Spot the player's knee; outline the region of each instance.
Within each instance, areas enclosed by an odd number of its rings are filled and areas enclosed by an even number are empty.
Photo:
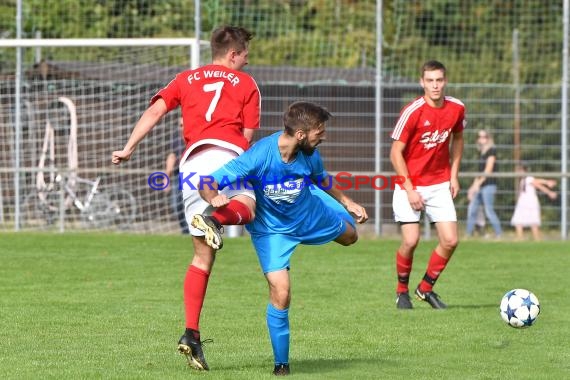
[[[344,246],[348,246],[353,244],[357,242],[358,238],[358,235],[355,229],[347,229],[347,231],[336,240],[336,242]]]
[[[402,249],[406,251],[407,252],[414,251],[419,243],[419,236],[403,236],[402,239]]]
[[[457,236],[449,236],[442,239],[439,242],[442,247],[443,248],[448,251],[454,251],[458,245],[459,242]]]
[[[354,231],[349,237],[347,246],[348,245],[351,245],[357,242],[358,240],[358,235],[356,231]]]
[[[274,306],[279,309],[285,309],[289,307],[290,301],[290,291],[287,289],[273,289],[270,295],[271,301]]]

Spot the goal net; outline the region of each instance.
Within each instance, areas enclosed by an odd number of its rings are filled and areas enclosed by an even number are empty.
[[[390,134],[402,107],[423,92],[418,84],[419,66],[428,59],[438,59],[447,66],[450,80],[447,93],[466,103],[468,119],[460,182],[465,190],[479,172],[476,139],[477,130],[484,127],[494,135],[499,157],[499,184],[495,207],[505,229],[509,228],[518,188],[513,170],[519,159],[529,162],[535,175],[560,179],[558,200],[541,199],[544,229],[566,229],[568,140],[563,117],[568,106],[562,92],[563,45],[569,38],[563,18],[569,0],[446,1],[374,0],[297,1],[186,0],[158,1],[111,0],[102,2],[19,0],[0,5],[0,75],[2,96],[0,106],[0,229],[12,230],[16,209],[31,191],[38,191],[37,172],[43,164],[43,186],[59,189],[66,183],[56,176],[76,165],[71,182],[81,202],[74,202],[68,191],[52,191],[48,211],[58,207],[64,211],[49,216],[48,229],[84,228],[83,224],[115,227],[105,215],[113,212],[107,197],[95,197],[96,212],[86,216],[77,210],[89,196],[91,184],[76,179],[100,180],[101,189],[118,187],[136,198],[136,213],[131,231],[179,232],[166,192],[151,190],[146,180],[151,173],[162,170],[174,136],[179,112],[170,113],[138,149],[131,161],[118,169],[110,164],[110,152],[122,147],[152,95],[195,58],[188,43],[172,44],[171,38],[193,36],[197,29],[205,37],[219,25],[240,25],[254,32],[247,69],[257,81],[262,95],[261,125],[256,140],[282,128],[282,113],[287,104],[299,100],[313,101],[327,107],[334,115],[327,127],[328,142],[319,147],[328,171],[357,174],[394,173],[389,156]],[[369,185],[356,188],[354,179],[346,194],[366,207],[372,218],[363,228],[386,226],[385,232],[398,232],[393,220],[390,191],[377,191]],[[4,38],[16,38],[16,4],[23,4],[21,37],[29,42],[41,30],[41,38],[52,43],[42,46],[26,45],[22,49],[20,113],[21,128],[16,130],[15,69],[19,51]],[[161,46],[133,44],[112,47],[119,39],[132,37],[167,38]],[[72,100],[77,115],[76,142],[70,146],[70,111],[61,98]],[[64,38],[107,38],[108,46],[82,46]],[[466,221],[467,197],[463,191],[455,200],[459,220]],[[209,62],[209,49],[202,44],[201,63]],[[77,159],[70,162],[67,151],[77,151]],[[24,228],[44,228],[38,223]],[[120,199],[127,203],[129,197],[123,194]],[[53,160],[49,156],[53,140]]]
[[[166,115],[160,123],[140,145],[130,161],[115,168],[111,163],[111,151],[122,149],[136,122],[148,105],[151,97],[180,71],[210,60],[208,42],[200,43],[200,61],[193,62],[191,40],[175,41],[154,40],[76,41],[57,40],[57,46],[50,46],[50,41],[36,41],[37,46],[22,48],[23,65],[19,106],[14,99],[17,83],[11,78],[3,81],[4,91],[13,96],[6,97],[1,105],[2,120],[2,140],[0,152],[3,183],[13,184],[17,182],[19,190],[2,200],[14,207],[7,207],[9,214],[2,215],[4,221],[19,219],[21,229],[121,229],[135,232],[146,231],[165,232],[178,230],[171,208],[171,196],[164,191],[152,190],[147,181],[152,172],[165,172],[166,160],[175,140],[180,138],[178,127],[179,110]],[[20,110],[19,124],[15,119],[18,106]],[[15,166],[17,156],[19,156],[19,168]],[[16,203],[20,206],[16,216]]]

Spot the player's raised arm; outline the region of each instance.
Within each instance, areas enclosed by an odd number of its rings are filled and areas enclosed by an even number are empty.
[[[159,98],[150,106],[146,109],[135,126],[127,142],[122,150],[112,152],[112,163],[117,165],[124,161],[128,161],[138,145],[144,138],[155,126],[168,111],[165,103],[163,99]]]

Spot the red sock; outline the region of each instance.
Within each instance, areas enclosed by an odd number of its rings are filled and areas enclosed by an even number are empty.
[[[235,200],[230,200],[229,204],[223,207],[218,208],[213,212],[211,216],[215,218],[220,224],[225,225],[241,225],[246,224],[252,221],[253,217],[251,212],[247,206],[243,203],[239,201]]]
[[[206,292],[209,277],[209,273],[192,265],[188,268],[184,282],[184,298],[186,321],[186,328],[190,328],[199,331],[199,320]]]
[[[443,270],[444,270],[449,260],[448,258],[443,258],[434,250],[430,258],[425,275],[419,286],[420,290],[423,292],[431,292],[435,283]]]
[[[396,254],[396,267],[398,279],[397,289],[397,293],[408,292],[408,288],[409,278],[411,272],[412,266],[412,259],[404,258],[398,251]]]

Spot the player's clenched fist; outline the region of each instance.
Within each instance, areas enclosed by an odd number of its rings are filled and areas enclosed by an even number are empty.
[[[112,163],[116,165],[117,165],[124,161],[128,161],[130,158],[131,154],[132,153],[124,150],[120,150],[122,151],[114,151],[112,154]]]

